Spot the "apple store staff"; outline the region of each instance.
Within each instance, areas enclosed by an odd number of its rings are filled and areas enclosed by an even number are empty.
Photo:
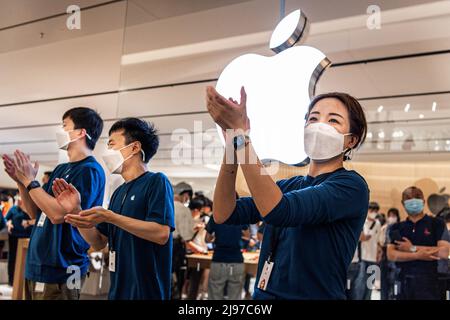
[[[66,221],[78,227],[82,235],[97,251],[109,244],[109,266],[111,281],[109,300],[163,300],[171,298],[172,233],[175,227],[174,222],[173,193],[172,186],[165,174],[149,172],[147,166],[148,162],[156,153],[159,143],[159,139],[153,126],[142,120],[134,118],[126,118],[114,123],[109,132],[109,152],[103,156],[106,165],[111,173],[121,174],[125,181],[112,195],[108,211],[102,207],[96,207],[66,216]],[[76,190],[59,179],[54,187],[62,201],[67,198],[68,202],[73,203],[77,196]]]
[[[225,134],[226,144],[232,144],[236,161],[230,164],[225,153],[214,195],[214,222],[241,225],[256,223],[261,219],[265,221],[266,227],[261,250],[254,295],[254,299],[345,299],[346,273],[355,251],[368,209],[369,191],[365,181],[357,172],[343,169],[343,162],[365,139],[367,125],[363,109],[356,99],[345,93],[329,93],[316,96],[311,102],[307,113],[304,138],[305,150],[311,161],[307,175],[274,182],[257,158],[250,139],[246,134],[251,126],[246,111],[246,93],[242,87],[240,102],[224,98],[212,87],[207,87],[207,109],[214,120],[223,130],[230,129]],[[235,200],[235,188],[238,161],[252,196]],[[253,162],[246,161],[246,153]],[[299,125],[303,125],[299,118]]]
[[[32,219],[36,219],[36,224],[32,231],[26,260],[25,275],[25,299],[40,300],[77,300],[80,296],[80,287],[73,287],[67,286],[67,279],[73,274],[68,267],[78,266],[81,277],[79,284],[83,282],[89,266],[89,260],[87,253],[89,246],[79,233],[77,229],[68,224],[64,223],[64,216],[73,211],[66,208],[56,197],[51,187],[53,181],[58,178],[63,178],[79,190],[80,196],[77,210],[90,208],[103,203],[105,180],[105,174],[102,167],[92,155],[94,149],[103,129],[103,122],[98,113],[89,108],[81,107],[68,110],[63,116],[63,126],[56,136],[59,149],[67,151],[69,162],[57,165],[44,189],[36,179],[38,168],[37,162],[33,165],[29,157],[20,151],[15,151],[15,162],[6,155],[3,156],[6,172],[17,184],[26,212]]]

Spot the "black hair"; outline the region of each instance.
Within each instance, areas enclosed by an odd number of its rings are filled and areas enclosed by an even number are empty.
[[[45,170],[44,175],[51,176],[51,174],[54,172],[52,171],[46,171]]]
[[[200,210],[204,207],[205,203],[203,200],[203,199],[196,197],[198,198],[193,198],[189,203],[189,209],[192,210]]]
[[[155,155],[159,146],[159,138],[157,134],[157,131],[153,124],[143,120],[136,118],[124,118],[114,123],[109,131],[109,135],[120,130],[124,130],[123,134],[125,138],[127,144],[137,141],[141,142],[141,147],[145,154],[144,163],[148,163],[151,158]]]
[[[374,210],[374,211],[378,212],[380,208],[379,204],[376,202],[370,202],[368,207],[370,210]]]
[[[103,121],[98,113],[94,110],[90,108],[84,107],[77,107],[69,110],[64,113],[62,119],[70,118],[74,123],[74,129],[85,129],[90,138],[86,137],[86,144],[90,150],[94,150],[96,144],[102,132],[103,128]]]
[[[397,218],[397,220],[399,223],[401,219],[400,218],[400,214],[398,209],[396,208],[390,208],[387,213],[388,217],[390,214],[394,214]]]

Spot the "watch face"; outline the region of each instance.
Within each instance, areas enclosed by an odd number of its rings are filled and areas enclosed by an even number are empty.
[[[234,145],[235,149],[239,149],[241,147],[245,144],[245,137],[243,135],[239,135],[234,138]]]

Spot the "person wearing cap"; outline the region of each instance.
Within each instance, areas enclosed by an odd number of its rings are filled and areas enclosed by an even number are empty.
[[[449,253],[449,235],[444,222],[440,219],[425,214],[424,209],[425,200],[422,190],[414,186],[404,189],[402,196],[402,203],[409,217],[404,221],[393,225],[390,229],[389,235],[390,241],[387,250],[388,260],[395,261],[400,270],[399,278],[400,282],[399,294],[398,298],[401,300],[437,300],[441,298],[441,293],[439,289],[438,274],[438,260],[443,259],[448,259]]]
[[[187,207],[193,194],[193,191],[191,186],[185,182],[181,182],[173,186],[174,194],[174,209],[176,229],[173,233],[173,256],[172,271],[174,274],[175,281],[172,298],[175,299],[181,299],[183,287],[186,276],[187,262],[185,257],[186,253],[186,242],[191,240],[194,235],[194,231],[193,227],[195,222],[188,207]]]

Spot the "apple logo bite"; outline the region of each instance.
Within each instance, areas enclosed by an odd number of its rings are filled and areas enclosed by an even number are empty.
[[[303,145],[304,119],[310,101],[314,94],[316,84],[323,71],[331,64],[323,52],[313,47],[301,45],[293,46],[303,38],[307,32],[309,23],[305,15],[300,10],[296,10],[285,17],[277,26],[271,36],[270,47],[276,54],[269,57],[253,54],[247,54],[237,57],[222,70],[215,89],[226,98],[231,97],[239,102],[241,85],[245,87],[247,94],[247,111],[251,126],[250,135],[254,148],[259,158],[263,161],[274,160],[293,165],[298,164],[305,160],[306,156]],[[218,127],[219,135],[224,143],[220,127]]]

